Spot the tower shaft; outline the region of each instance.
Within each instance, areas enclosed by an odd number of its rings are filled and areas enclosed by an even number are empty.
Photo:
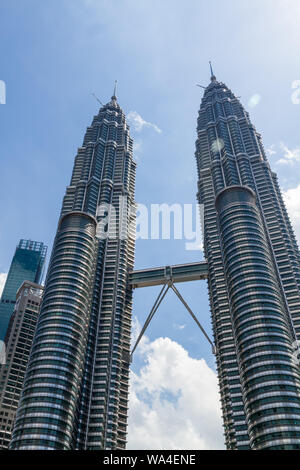
[[[135,173],[136,165],[132,156],[132,141],[123,113],[114,95],[110,102],[102,107],[85,134],[83,146],[79,148],[75,160],[71,182],[66,191],[49,267],[41,309],[11,444],[11,449],[125,449],[126,439],[131,318],[131,289],[127,285],[127,272],[133,268],[134,258],[134,214],[127,210],[127,206],[134,203]],[[122,233],[122,224],[130,228]],[[24,425],[32,416],[31,424]]]
[[[198,171],[198,202],[204,205],[204,247],[209,269],[209,290],[213,328],[217,352],[217,363],[227,449],[284,449],[300,447],[300,408],[299,367],[293,360],[293,343],[300,334],[299,324],[300,304],[300,261],[299,252],[280,192],[276,176],[271,170],[264,151],[260,136],[250,122],[249,116],[239,101],[228,88],[214,77],[204,94],[199,113],[197,129],[196,156]]]

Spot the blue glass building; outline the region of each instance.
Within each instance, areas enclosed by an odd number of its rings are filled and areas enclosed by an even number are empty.
[[[21,239],[16,249],[8,274],[1,298],[0,303],[0,340],[4,340],[12,313],[13,313],[17,291],[25,280],[39,284],[42,280],[43,272],[47,250],[47,247],[41,242]]]

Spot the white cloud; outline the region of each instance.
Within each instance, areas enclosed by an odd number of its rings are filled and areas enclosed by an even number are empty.
[[[185,324],[181,324],[173,323],[173,328],[177,330],[183,330],[186,326]]]
[[[135,316],[133,316],[132,322],[131,341],[133,345],[134,345],[140,333],[142,328],[137,317]],[[142,341],[146,339],[145,335],[142,340]]]
[[[134,127],[135,131],[139,132],[145,127],[149,127],[153,128],[156,132],[160,133],[162,132],[160,128],[157,125],[150,122],[146,121],[135,111],[130,111],[127,116],[127,118],[128,122],[132,124]]]
[[[7,276],[7,273],[0,273],[0,295],[1,297],[2,293],[6,280]]]
[[[267,150],[266,148],[266,152],[269,157],[273,157],[272,156],[277,154],[277,152],[276,148],[274,144],[272,144]]]
[[[267,153],[270,157],[281,154],[281,158],[276,161],[277,164],[286,165],[287,177],[282,177],[281,180],[285,185],[291,185],[291,176],[297,176],[296,170],[288,168],[290,167],[294,167],[294,165],[300,163],[300,147],[297,147],[291,150],[283,141],[278,144],[273,144],[267,149]],[[296,187],[281,191],[291,220],[297,239],[300,244],[300,184]]]
[[[255,94],[253,95],[252,95],[248,102],[248,106],[251,108],[253,108],[257,106],[260,102],[261,100],[261,96],[259,94]]]
[[[300,183],[297,187],[289,189],[283,192],[283,197],[286,204],[289,215],[297,238],[300,244]]]
[[[280,144],[280,148],[284,153],[282,157],[275,163],[280,164],[284,164],[293,166],[296,163],[300,163],[300,147],[290,150],[282,141]]]
[[[134,139],[133,146],[133,155],[136,161],[139,161],[140,157],[143,152],[143,141],[139,139]]]
[[[223,449],[224,445],[217,379],[216,373],[209,367],[204,359],[199,360],[191,358],[185,349],[177,343],[168,338],[159,338],[151,342],[145,337],[139,347],[139,353],[146,359],[145,364],[137,374],[131,372],[131,379],[129,407],[128,449]]]

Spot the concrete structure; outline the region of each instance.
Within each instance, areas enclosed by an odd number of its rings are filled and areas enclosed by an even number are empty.
[[[37,284],[28,281],[24,281],[21,287],[18,289],[14,311],[10,321],[7,334],[6,363],[0,366],[0,449],[7,449],[10,441],[13,426],[22,388],[30,351],[36,326],[43,287]]]

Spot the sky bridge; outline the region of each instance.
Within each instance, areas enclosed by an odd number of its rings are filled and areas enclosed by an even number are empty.
[[[186,282],[207,279],[208,275],[208,267],[206,262],[197,262],[195,263],[191,263],[169,266],[145,269],[141,270],[135,270],[129,274],[129,283],[134,288],[148,287],[151,286],[167,284],[170,280],[174,283]]]
[[[200,280],[204,280],[208,278],[208,267],[207,262],[203,262],[190,263],[161,267],[136,270],[129,273],[129,283],[133,289],[138,288],[160,285],[163,286],[157,297],[133,348],[130,357],[131,362],[134,352],[153,317],[167,293],[171,288],[189,313],[210,344],[212,348],[213,353],[216,354],[216,350],[213,342],[209,337],[197,318],[174,284],[177,283],[187,282]]]

